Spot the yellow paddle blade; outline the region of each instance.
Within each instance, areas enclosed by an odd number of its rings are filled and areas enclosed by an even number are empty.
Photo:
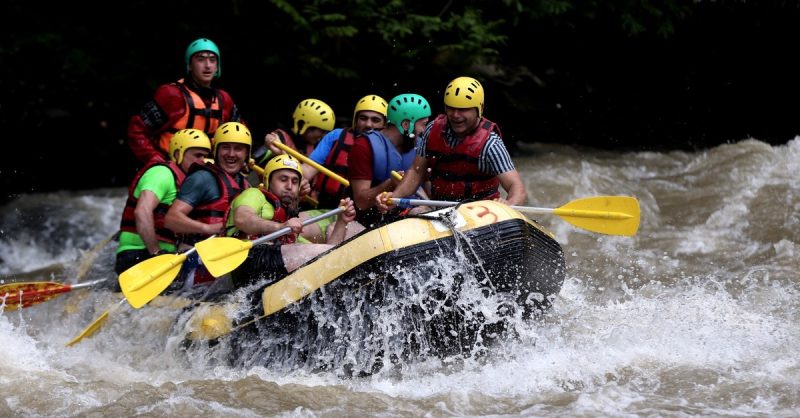
[[[149,302],[166,289],[177,276],[183,263],[187,257],[187,253],[181,254],[165,254],[142,261],[120,274],[119,283],[123,293],[131,306],[137,309]]]
[[[232,271],[245,261],[249,250],[253,245],[253,241],[243,241],[237,238],[225,237],[215,237],[198,242],[195,247],[206,269],[215,277],[219,277]]]
[[[102,325],[108,318],[110,310],[107,310],[99,317],[94,321],[77,336],[71,340],[65,346],[70,347],[81,341],[81,340],[90,336],[94,334]]]
[[[571,224],[590,231],[612,235],[632,236],[637,233],[640,222],[640,209],[638,200],[628,196],[597,196],[578,199],[570,202],[552,211]]]

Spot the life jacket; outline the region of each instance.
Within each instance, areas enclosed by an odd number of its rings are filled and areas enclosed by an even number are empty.
[[[333,145],[331,150],[326,158],[324,166],[333,172],[345,178],[347,174],[348,157],[355,140],[354,132],[350,129],[342,129],[340,136]],[[335,207],[339,205],[341,199],[346,196],[346,187],[337,181],[320,172],[315,178],[313,185],[314,189],[319,192],[318,197],[320,207]]]
[[[170,85],[176,86],[183,94],[186,106],[183,116],[164,132],[159,136],[159,146],[166,153],[169,149],[169,142],[173,135],[178,131],[184,129],[197,129],[206,132],[210,138],[222,122],[223,112],[223,107],[222,98],[217,89],[212,88],[213,94],[211,100],[210,107],[206,107],[204,100],[193,90],[186,85],[183,78]]]
[[[276,134],[283,143],[293,149],[307,156],[311,154],[315,146],[303,140],[299,136],[295,139],[291,134],[281,129],[277,129],[272,133]]]
[[[427,142],[427,152],[430,162],[431,199],[440,200],[469,200],[492,199],[499,197],[499,180],[496,176],[481,172],[478,168],[479,157],[493,131],[499,132],[497,125],[486,118],[482,118],[477,129],[469,135],[463,138],[456,146],[451,148],[443,133],[447,125],[446,115],[439,115],[435,120],[429,134]]]
[[[134,195],[135,189],[144,173],[151,168],[158,165],[166,166],[173,174],[176,190],[179,189],[185,178],[185,174],[176,163],[171,161],[167,162],[163,162],[153,161],[146,165],[137,173],[128,190],[128,197],[122,215],[119,230],[139,235],[136,226],[135,210],[138,200]],[[153,213],[153,217],[156,236],[159,241],[172,244],[176,243],[176,234],[171,230],[164,226],[164,219],[170,205],[159,202]]]
[[[246,186],[246,178],[238,173],[235,178],[211,162],[205,164],[193,164],[189,171],[189,174],[199,170],[206,170],[212,173],[217,181],[220,191],[220,197],[213,201],[205,203],[193,208],[189,215],[190,218],[207,224],[222,223],[224,224],[232,201]],[[192,245],[201,240],[209,237],[208,235],[194,234],[187,234],[182,237],[182,242]]]
[[[269,218],[265,218],[259,210],[259,214],[264,219],[280,223],[286,222],[290,218],[289,213],[283,205],[278,197],[269,191],[259,188],[259,190],[265,196],[267,203],[273,207],[273,215]],[[288,244],[295,243],[297,235],[294,233],[290,233],[278,238],[281,243]],[[246,235],[243,231],[238,230],[233,236],[237,238],[246,238],[253,241],[263,235],[253,234]]]
[[[413,148],[405,153],[401,154],[394,145],[384,136],[377,131],[371,130],[363,134],[369,141],[373,154],[373,175],[372,186],[382,183],[391,176],[391,171],[406,171],[411,165],[417,152]]]

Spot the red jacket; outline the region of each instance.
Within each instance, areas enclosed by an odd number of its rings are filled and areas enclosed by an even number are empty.
[[[128,128],[128,145],[136,157],[145,164],[154,159],[162,161],[168,160],[168,142],[171,135],[181,129],[193,128],[202,130],[211,138],[218,126],[229,121],[242,122],[238,109],[230,95],[226,91],[215,88],[201,88],[191,81],[184,83],[182,78],[176,82],[160,86],[156,91],[152,100],[146,104],[138,114],[131,117]],[[188,112],[190,100],[197,102],[199,98],[200,103],[194,103],[192,107],[196,112]]]

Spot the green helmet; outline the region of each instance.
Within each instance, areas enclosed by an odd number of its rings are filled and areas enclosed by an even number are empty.
[[[417,120],[431,116],[431,109],[426,99],[419,95],[407,93],[398,95],[389,101],[387,120],[395,126],[404,136],[406,133],[402,125],[402,120],[409,120],[412,128]]]
[[[217,57],[218,61],[215,77],[219,78],[221,74],[221,59],[218,47],[214,42],[206,38],[200,38],[190,43],[185,52],[185,63],[188,70],[190,63],[191,57],[198,52],[207,51],[214,53]]]

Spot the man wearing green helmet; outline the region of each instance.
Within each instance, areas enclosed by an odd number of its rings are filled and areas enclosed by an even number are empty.
[[[375,196],[392,189],[399,183],[391,175],[392,170],[401,173],[408,169],[416,156],[415,145],[416,136],[422,133],[431,115],[431,109],[426,99],[416,94],[401,94],[388,101],[387,127],[379,132],[370,131],[357,136],[350,151],[347,176],[351,183],[353,197],[358,211],[358,221],[364,225],[375,225],[380,222],[391,221],[401,214],[399,210],[382,215],[375,207]]]
[[[219,49],[214,42],[206,38],[200,38],[189,44],[184,55],[186,77],[172,83],[161,85],[156,91],[152,100],[146,104],[139,113],[131,117],[128,128],[128,144],[135,156],[144,164],[154,159],[162,161],[168,160],[169,141],[173,134],[182,129],[199,129],[211,137],[219,126],[228,121],[242,122],[238,108],[229,94],[224,90],[212,87],[212,81],[221,75],[221,66]]]
[[[165,214],[175,198],[191,166],[196,163],[202,164],[211,151],[211,141],[201,130],[187,129],[177,132],[170,141],[170,161],[164,162],[152,161],[139,171],[129,187],[128,198],[121,218],[119,244],[116,254],[115,273],[120,274],[141,261],[162,253],[174,253],[176,249],[176,235],[164,225]]]
[[[393,191],[376,196],[376,203],[381,211],[388,211],[391,196],[404,197],[410,195],[425,180],[431,180],[431,198],[437,200],[453,200],[462,201],[486,199],[494,199],[512,205],[524,204],[527,199],[525,186],[504,145],[498,126],[483,116],[484,102],[484,91],[480,82],[470,77],[458,77],[447,85],[444,95],[445,114],[439,116],[428,124],[419,141],[416,158],[400,183]],[[500,185],[507,192],[506,198],[502,198],[499,189]]]

